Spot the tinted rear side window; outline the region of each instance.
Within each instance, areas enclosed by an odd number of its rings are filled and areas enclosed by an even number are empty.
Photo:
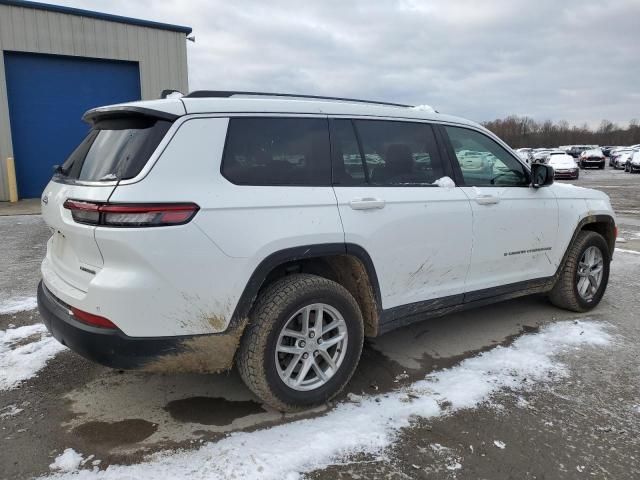
[[[126,118],[110,119],[97,122],[87,136],[62,165],[59,175],[68,179],[91,181],[102,181],[133,178],[140,172],[171,126],[171,122],[149,117],[130,117]]]
[[[355,120],[354,123],[361,142],[369,183],[373,185],[393,185],[397,186],[424,185],[430,185],[436,180],[444,176],[443,168],[432,128],[429,124],[395,121],[363,120]]]
[[[242,118],[230,118],[221,171],[224,177],[236,185],[273,185],[326,186],[330,185],[331,175],[328,123],[327,119],[306,118]]]

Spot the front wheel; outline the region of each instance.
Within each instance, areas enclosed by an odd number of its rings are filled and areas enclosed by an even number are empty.
[[[611,259],[607,243],[603,236],[593,231],[581,231],[569,249],[566,261],[559,277],[549,295],[551,302],[558,307],[577,312],[585,312],[597,306],[605,292],[608,281],[610,263]]]
[[[341,391],[353,375],[362,351],[364,336],[363,320],[358,304],[350,293],[339,284],[322,277],[306,274],[293,274],[278,280],[271,285],[260,295],[252,312],[237,355],[237,365],[243,381],[262,401],[281,411],[291,411],[316,406],[329,400]]]

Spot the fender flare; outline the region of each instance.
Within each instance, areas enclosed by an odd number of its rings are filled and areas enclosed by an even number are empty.
[[[598,223],[605,223],[616,228],[615,220],[611,215],[605,214],[598,214],[596,215],[587,215],[580,220],[575,228],[571,239],[568,244],[566,249],[555,273],[552,278],[551,286],[553,286],[563,270],[571,247],[575,241],[579,233],[583,230],[586,225]],[[609,242],[609,239],[605,238],[609,247],[610,258],[612,258],[615,247],[615,234],[614,232],[613,241]]]
[[[378,313],[381,312],[381,294],[377,274],[372,260],[367,251],[359,245],[348,243],[325,243],[300,246],[280,250],[270,254],[262,260],[254,270],[245,287],[235,307],[231,320],[231,325],[235,325],[247,318],[268,275],[276,268],[287,263],[328,256],[345,255],[356,257],[365,267],[376,302]]]

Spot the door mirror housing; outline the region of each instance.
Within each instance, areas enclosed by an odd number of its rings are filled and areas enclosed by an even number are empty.
[[[538,188],[548,186],[554,183],[554,171],[553,167],[545,164],[539,163],[534,163],[531,170],[532,176],[532,182],[531,186],[534,188]]]

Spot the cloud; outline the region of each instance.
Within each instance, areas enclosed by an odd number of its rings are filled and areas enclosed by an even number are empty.
[[[193,0],[148,0],[139,1],[63,0],[64,5],[191,26],[198,42],[188,44],[190,89],[241,89],[350,96],[416,104],[427,103],[442,111],[481,121],[511,114],[526,113],[538,119],[565,119],[573,123],[597,124],[604,118],[623,123],[640,116],[637,99],[640,92],[640,64],[637,60],[640,31],[634,23],[640,16],[640,2],[633,0],[604,2],[587,0],[539,0],[451,1],[387,0],[372,2],[367,0],[310,2],[245,0],[240,2]]]

